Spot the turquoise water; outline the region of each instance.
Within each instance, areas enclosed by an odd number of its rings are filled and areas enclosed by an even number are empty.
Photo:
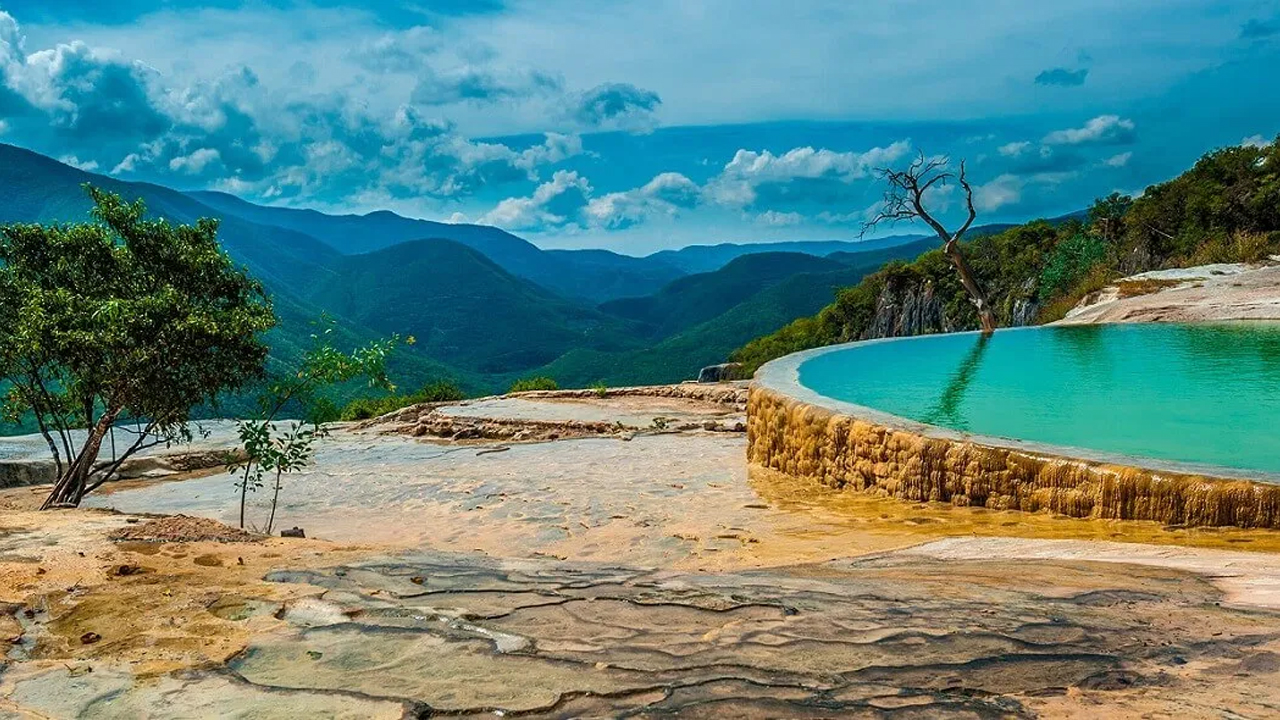
[[[1237,323],[1221,325],[1105,325],[1002,331],[987,339],[974,334],[946,335],[859,345],[817,356],[799,366],[800,383],[822,395],[926,423],[977,434],[1020,439],[1156,459],[1205,464],[1251,471],[1280,472],[1280,325]]]

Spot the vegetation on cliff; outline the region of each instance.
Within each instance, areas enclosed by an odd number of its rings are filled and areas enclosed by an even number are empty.
[[[965,242],[965,255],[983,288],[999,325],[1006,326],[1048,322],[1059,319],[1082,299],[1118,277],[1150,270],[1219,262],[1256,262],[1280,250],[1280,142],[1268,145],[1227,147],[1204,155],[1190,170],[1172,180],[1148,188],[1138,199],[1116,193],[1096,201],[1086,217],[1057,224],[1036,221]],[[814,315],[797,320],[736,350],[731,357],[751,370],[773,358],[812,347],[869,338],[976,329],[979,325],[976,310],[941,249],[927,251],[912,262],[891,262],[856,285],[839,291],[835,301]]]

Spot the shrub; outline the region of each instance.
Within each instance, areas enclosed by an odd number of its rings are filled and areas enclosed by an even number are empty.
[[[1075,234],[1057,243],[1040,274],[1039,283],[1039,294],[1041,301],[1046,301],[1072,289],[1099,263],[1105,260],[1107,255],[1107,245],[1101,238],[1080,234]]]
[[[1265,260],[1276,248],[1276,239],[1264,233],[1244,232],[1236,232],[1229,235],[1218,235],[1200,245],[1189,257],[1187,263],[1191,266],[1221,263],[1255,263]]]
[[[1096,265],[1067,292],[1046,303],[1041,309],[1036,319],[1041,324],[1054,322],[1063,318],[1088,295],[1099,291],[1108,286],[1114,277],[1114,273],[1105,263]]]
[[[450,402],[465,399],[466,395],[457,385],[449,381],[435,381],[424,386],[416,392],[406,395],[391,395],[378,398],[358,398],[349,402],[342,410],[341,419],[345,421],[356,421],[374,418],[414,405],[431,402]]]
[[[508,393],[515,393],[533,391],[553,391],[560,388],[554,379],[543,376],[521,379],[512,384]]]

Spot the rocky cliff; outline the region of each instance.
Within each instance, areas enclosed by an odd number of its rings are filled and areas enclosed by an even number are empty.
[[[933,280],[926,278],[897,278],[885,284],[877,298],[873,317],[859,337],[860,340],[962,331],[977,328],[966,306],[949,308],[937,291]],[[1029,283],[1005,298],[995,309],[1003,327],[1034,325],[1040,306],[1035,300],[1033,283]],[[998,302],[1002,298],[992,298]]]

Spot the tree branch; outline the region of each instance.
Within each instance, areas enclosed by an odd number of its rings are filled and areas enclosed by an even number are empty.
[[[967,179],[966,174],[965,162],[963,159],[960,164],[960,169],[958,181],[965,193],[967,212],[967,219],[959,230],[954,234],[953,239],[957,241],[964,235],[971,226],[976,217],[976,211],[973,202],[973,191]]]

